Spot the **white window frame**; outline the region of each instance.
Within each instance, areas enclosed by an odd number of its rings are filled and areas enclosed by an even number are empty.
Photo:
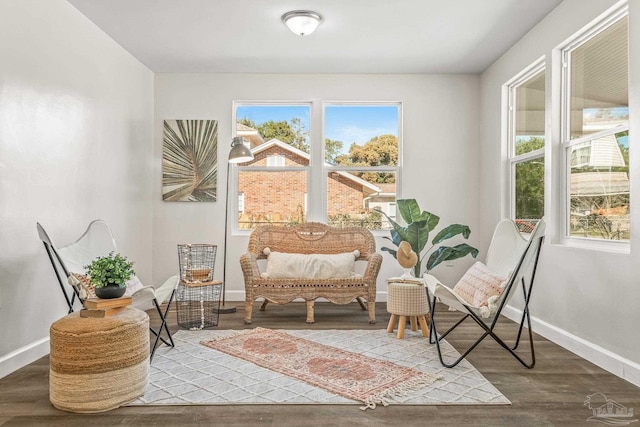
[[[244,192],[240,192],[239,194],[238,192],[238,208],[237,210],[238,214],[244,214],[245,198],[245,194]]]
[[[570,212],[571,198],[570,194],[571,160],[570,152],[572,147],[606,134],[618,133],[621,129],[610,129],[571,140],[570,105],[571,65],[569,59],[572,52],[607,29],[619,20],[628,16],[628,6],[626,2],[619,7],[597,21],[562,45],[558,49],[561,61],[561,94],[560,117],[560,142],[563,168],[562,175],[563,184],[562,195],[563,199],[562,222],[562,244],[590,249],[614,252],[629,253],[630,249],[630,241],[624,240],[612,240],[588,237],[570,236]]]
[[[244,166],[236,164],[227,164],[231,169],[228,186],[228,191],[235,193],[239,193],[238,173],[240,169],[255,172],[259,172],[263,171],[272,173],[277,173],[291,171],[306,172],[306,180],[307,192],[309,192],[312,184],[311,174],[314,157],[313,138],[311,135],[309,139],[310,149],[310,160],[308,166],[284,166],[278,167],[277,172],[274,172],[274,167],[270,166]],[[309,108],[310,112],[309,128],[310,136],[315,126],[313,118],[314,104],[312,101],[269,101],[260,100],[256,101],[246,100],[232,102],[232,112],[233,136],[236,136],[237,110],[239,106],[305,106]],[[249,235],[253,230],[249,229],[247,230],[238,228],[239,217],[237,203],[239,201],[231,197],[233,206],[226,206],[227,213],[231,222],[231,229],[232,235]],[[307,209],[307,221],[314,221],[309,216],[309,212]]]
[[[328,200],[328,177],[331,172],[393,172],[396,176],[396,201],[401,198],[401,172],[403,155],[402,118],[403,114],[402,107],[402,102],[396,101],[377,101],[373,102],[369,101],[326,101],[322,103],[322,148],[323,170],[322,172],[323,190],[322,211],[324,216],[323,221],[327,223],[327,219],[328,208],[327,204]],[[325,143],[326,136],[324,135],[325,125],[325,108],[329,106],[395,106],[398,110],[398,161],[396,166],[354,167],[331,165],[325,163]],[[369,230],[375,235],[385,236],[388,235],[389,230]],[[397,217],[397,208],[394,216]]]
[[[327,208],[328,174],[330,170],[350,171],[369,171],[392,172],[396,173],[396,200],[401,198],[402,132],[402,103],[398,101],[378,101],[374,102],[352,101],[263,101],[242,100],[232,102],[232,113],[233,135],[236,136],[237,109],[241,106],[250,106],[254,105],[267,106],[308,106],[310,110],[309,129],[310,160],[308,166],[278,166],[278,172],[289,171],[305,171],[307,178],[307,192],[305,196],[305,212],[307,216],[307,221],[327,222]],[[398,106],[398,165],[389,167],[337,167],[324,164],[324,107],[328,105],[349,105],[360,106],[365,105]],[[238,195],[238,171],[242,169],[258,172],[263,171],[274,172],[274,166],[245,166],[233,164],[228,164],[231,168],[228,186],[228,190]],[[228,208],[232,235],[249,235],[252,230],[238,229],[238,198],[231,198]],[[388,235],[388,230],[370,230],[375,235]]]
[[[541,72],[545,73],[545,87],[547,86],[546,69],[546,64],[543,56],[537,60],[532,64],[506,83],[507,95],[507,103],[506,107],[507,121],[507,156],[509,183],[508,210],[510,218],[516,220],[516,165],[536,159],[545,158],[545,147],[547,144],[546,131],[544,137],[545,141],[545,145],[539,149],[535,150],[519,155],[515,155],[516,143],[516,89],[533,77]],[[545,202],[544,210],[546,213],[547,207]],[[545,99],[545,111],[547,103]],[[546,182],[545,185],[545,195],[546,193]],[[546,120],[546,111],[545,113],[545,122]]]

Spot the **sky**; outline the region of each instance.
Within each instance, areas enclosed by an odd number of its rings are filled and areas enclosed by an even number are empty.
[[[341,141],[343,142],[343,152],[347,152],[351,143],[355,142],[362,145],[373,137],[385,134],[390,134],[398,136],[399,128],[398,106],[392,105],[361,105],[357,106],[351,105],[326,105],[325,110],[325,125],[324,138]],[[310,107],[305,105],[291,106],[255,105],[251,106],[237,106],[236,119],[248,118],[259,124],[269,120],[279,121],[284,120],[289,121],[295,117],[300,118],[308,130],[310,125]]]

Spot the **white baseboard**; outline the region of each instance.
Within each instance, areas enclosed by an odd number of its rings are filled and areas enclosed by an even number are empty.
[[[548,323],[532,315],[531,320],[534,332],[557,344],[579,356],[619,377],[628,381],[636,386],[640,386],[640,364],[625,358],[595,344]],[[505,306],[502,312],[506,317],[519,323],[522,316],[522,310],[509,306]]]
[[[20,348],[4,356],[0,357],[0,379],[19,369],[50,353],[49,337],[45,337]]]

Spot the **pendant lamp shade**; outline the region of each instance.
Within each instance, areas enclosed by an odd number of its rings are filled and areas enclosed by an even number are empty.
[[[251,151],[244,143],[242,137],[234,137],[232,141],[231,148],[228,159],[229,163],[243,163],[248,161],[253,160],[254,157]]]

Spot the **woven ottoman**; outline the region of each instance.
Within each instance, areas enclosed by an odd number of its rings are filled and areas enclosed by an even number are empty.
[[[397,337],[403,340],[407,317],[409,318],[412,331],[417,331],[417,324],[419,323],[423,336],[428,338],[429,334],[427,319],[429,312],[429,305],[426,293],[422,279],[412,279],[412,281],[420,283],[404,283],[400,280],[388,279],[387,311],[392,314],[386,331],[390,333],[394,332],[396,320],[398,323],[398,328]]]
[[[128,308],[121,313],[106,318],[80,318],[79,312],[75,312],[53,323],[50,329],[50,401],[56,408],[67,411],[83,413],[101,412],[116,408],[142,395],[145,391],[148,382],[149,368],[149,318],[145,312],[132,308]]]

